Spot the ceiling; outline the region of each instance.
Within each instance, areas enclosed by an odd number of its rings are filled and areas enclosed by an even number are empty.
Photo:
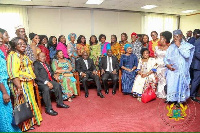
[[[162,13],[171,14],[184,15],[188,15],[183,13],[182,12],[182,11],[187,10],[197,10],[197,11],[192,13],[192,14],[196,13],[200,13],[200,0],[104,0],[104,2],[100,5],[87,5],[85,4],[87,0],[34,0],[30,1],[16,0],[0,0],[0,4],[12,4],[17,5],[44,6],[53,6],[76,7],[96,8],[110,9],[125,10],[136,11],[149,12]],[[142,6],[149,4],[151,5],[155,5],[159,6],[153,9],[145,10],[146,9],[141,9]]]

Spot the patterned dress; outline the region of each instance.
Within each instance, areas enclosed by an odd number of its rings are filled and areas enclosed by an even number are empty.
[[[139,60],[141,57],[141,55],[142,43],[137,40],[136,39],[135,43],[131,43],[132,48],[133,52],[137,57]]]
[[[159,44],[160,39],[158,39],[155,41],[151,40],[149,43],[149,45],[150,57],[154,57],[155,53],[154,55],[155,47],[160,45]]]
[[[0,92],[0,113],[1,111],[0,116],[0,132],[21,132],[19,128],[18,127],[11,124],[12,122],[13,117],[12,116],[13,111],[12,106],[11,100],[10,102],[5,104],[3,100],[3,95],[1,91]],[[7,83],[8,76],[7,72],[6,63],[5,57],[3,52],[0,49],[0,69],[1,67],[0,71],[1,75],[0,73],[0,84],[1,82],[4,86],[9,96],[10,94],[10,90]]]
[[[93,59],[94,64],[97,65],[95,63],[101,55],[101,48],[100,44],[98,44],[90,46],[90,52],[91,50],[90,58]],[[97,67],[97,66],[96,65],[96,67]]]
[[[77,53],[81,53],[85,51],[89,54],[87,55],[90,55],[90,47],[87,43],[86,45],[79,44],[76,45],[77,49]]]
[[[121,55],[125,54],[124,45],[130,42],[126,41],[125,43],[121,41],[120,42],[120,48],[121,46],[120,51]]]
[[[119,43],[116,42],[116,43],[111,46],[112,54],[117,57],[118,60],[120,60],[121,55],[120,48],[121,48]]]
[[[36,61],[36,59],[34,55],[33,51],[29,44],[28,43],[26,49],[25,53],[29,58],[32,62]]]
[[[63,75],[65,73],[59,75],[59,77],[60,83],[62,87],[63,96],[63,100],[64,99],[71,97],[73,95],[77,95],[76,80],[73,76],[71,77],[67,77]],[[69,63],[70,63],[66,58],[66,62],[63,63],[58,61],[59,60],[54,59],[52,62],[52,69],[54,72],[59,69],[68,70],[69,68]],[[71,72],[68,74],[72,74]]]
[[[23,103],[26,101],[30,104],[34,117],[26,121],[19,125],[19,126],[22,131],[26,131],[31,127],[36,124],[39,125],[42,120],[42,116],[37,104],[35,100],[35,98],[33,86],[33,80],[35,79],[35,75],[32,68],[32,62],[25,54],[24,56],[17,53],[13,51],[12,50],[8,56],[7,61],[8,74],[10,79],[10,81],[9,83],[11,91],[15,99],[16,99],[16,91],[17,89],[13,82],[11,80],[15,78],[19,78],[23,91],[24,98],[20,96],[19,95],[18,101],[19,99],[19,103]]]
[[[136,72],[135,71],[135,70],[131,72],[129,72],[125,70],[123,70],[122,73],[122,85],[123,93],[131,93],[131,91],[134,81]],[[128,56],[124,54],[124,55],[121,56],[120,65],[120,67],[124,66],[125,67],[131,69],[135,66],[136,68],[138,64],[138,60],[136,56],[137,55],[132,54],[129,56]]]
[[[156,77],[155,73],[152,73],[152,74],[144,78],[140,77],[142,76],[138,74],[135,79],[134,84],[132,90],[133,94],[138,94],[136,95],[141,96],[144,90],[148,88],[149,84],[151,84],[152,88],[156,89],[157,78]],[[156,72],[156,60],[153,58],[149,58],[147,62],[143,62],[141,58],[139,61],[139,65],[138,63],[137,71],[141,71],[142,74],[145,74],[151,70],[154,72]]]
[[[166,78],[165,76],[166,72],[166,68],[164,62],[164,60],[166,53],[167,50],[162,50],[157,47],[159,46],[155,47],[155,51],[156,63],[158,64],[157,73],[158,80],[157,93],[156,92],[157,96],[157,97],[162,98],[166,98],[166,94],[164,90],[164,88],[166,84]]]
[[[72,66],[73,70],[71,71],[75,71],[75,64],[76,58],[70,56],[73,56],[71,55],[78,56],[77,51],[77,50],[75,42],[74,45],[71,41],[68,45],[67,43],[67,48],[69,57],[71,57]]]

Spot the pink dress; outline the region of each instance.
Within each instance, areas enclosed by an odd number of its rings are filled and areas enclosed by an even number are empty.
[[[0,46],[0,50],[4,53],[5,59],[7,58],[7,53],[9,49],[8,48],[5,44],[4,44]]]
[[[69,58],[67,50],[67,46],[64,44],[60,42],[57,44],[56,50],[61,50],[63,53],[65,58]]]

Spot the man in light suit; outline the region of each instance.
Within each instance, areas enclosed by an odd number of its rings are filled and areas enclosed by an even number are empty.
[[[101,59],[99,67],[101,71],[102,79],[102,81],[104,85],[105,93],[108,94],[109,92],[108,83],[107,83],[109,78],[111,78],[113,82],[113,88],[112,93],[113,95],[116,94],[116,88],[118,80],[118,75],[119,65],[118,61],[116,57],[112,55],[112,51],[111,50],[107,50],[107,56],[105,56],[102,58]]]

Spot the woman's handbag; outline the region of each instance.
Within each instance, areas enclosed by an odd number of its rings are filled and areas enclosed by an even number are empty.
[[[157,98],[156,97],[155,91],[150,84],[149,87],[145,90],[144,91],[142,95],[141,101],[144,103],[150,102],[151,101]]]
[[[20,104],[19,103],[18,96],[17,94],[17,98],[16,100],[17,104],[14,109],[13,112],[13,119],[12,123],[13,125],[17,125],[27,120],[32,118],[33,116],[33,112],[32,114],[31,108],[28,102],[25,101],[24,103]]]

